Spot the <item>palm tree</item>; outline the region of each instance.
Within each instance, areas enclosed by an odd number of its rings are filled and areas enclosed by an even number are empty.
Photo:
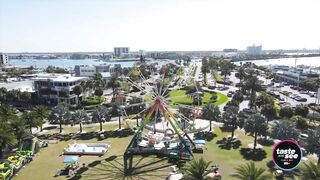
[[[240,82],[241,83],[243,79],[244,79],[246,75],[245,70],[243,67],[240,67],[237,74],[236,75],[237,78],[239,78]]]
[[[263,106],[262,105],[261,114],[262,114],[266,117],[267,121],[267,126],[268,124],[268,122],[272,120],[277,117],[277,110],[274,105],[268,104]]]
[[[0,123],[0,159],[2,159],[4,154],[3,153],[4,149],[9,145],[13,145],[16,141],[16,139],[14,133],[8,124],[9,123],[5,123],[3,118],[1,116]]]
[[[79,96],[82,94],[83,90],[82,86],[78,85],[73,88],[73,92],[77,95],[77,104],[79,107],[79,103],[80,99],[79,101]]]
[[[87,88],[84,88],[89,90],[89,94],[92,94],[92,90],[93,90],[95,86],[94,85],[94,80],[88,80],[87,82],[86,80],[85,87]]]
[[[229,61],[223,60],[225,61],[221,61],[220,64],[221,75],[224,76],[224,87],[225,85],[227,76],[231,75],[232,70],[233,66],[231,62]]]
[[[251,108],[256,105],[255,104],[254,101],[255,103],[256,92],[261,90],[261,86],[258,81],[258,78],[255,76],[250,76],[245,82],[244,87],[245,89],[250,91],[250,108]]]
[[[41,126],[42,122],[40,118],[37,116],[35,112],[27,112],[22,115],[22,120],[23,118],[27,127],[28,125],[31,135],[32,133],[32,128],[35,127]]]
[[[105,120],[106,121],[110,120],[110,116],[108,110],[105,106],[100,105],[96,107],[92,114],[92,121],[95,122],[99,122],[100,126],[100,131],[102,131],[102,124]]]
[[[206,161],[201,157],[200,159],[194,159],[188,162],[183,170],[184,171],[184,175],[183,179],[192,180],[202,180],[207,179],[207,175],[211,172],[209,171],[207,171],[211,163],[211,161],[208,162]]]
[[[305,164],[301,167],[300,174],[300,178],[303,180],[319,180],[320,178],[320,167],[319,163],[318,165],[312,162],[308,162],[310,163],[303,163]]]
[[[266,119],[260,114],[253,114],[246,120],[244,124],[244,128],[247,134],[248,133],[254,136],[254,145],[253,150],[255,151],[257,143],[257,136],[260,135],[265,135],[267,130],[267,128]]]
[[[235,106],[230,106],[223,114],[223,118],[224,126],[231,128],[231,132],[232,132],[231,136],[231,140],[232,140],[234,136],[234,132],[238,127],[242,128],[243,124],[244,124],[241,118],[238,118],[239,108]]]
[[[5,87],[1,87],[0,90],[0,95],[2,100],[6,100],[7,89]]]
[[[265,169],[261,168],[257,168],[253,162],[251,162],[244,165],[242,165],[237,168],[236,169],[236,173],[232,175],[234,177],[240,180],[267,180],[271,179],[271,176],[269,175],[263,174],[265,173]]]
[[[59,104],[55,107],[53,108],[52,112],[53,116],[57,119],[59,123],[59,127],[60,131],[58,132],[62,133],[62,124],[69,120],[70,120],[71,116],[69,109],[67,105],[63,103],[62,103],[60,104]]]
[[[79,123],[80,129],[80,133],[82,133],[82,123],[85,122],[89,121],[90,119],[88,115],[85,110],[82,109],[80,110],[75,111],[74,115],[73,113],[73,120],[77,123]]]
[[[272,128],[271,135],[272,138],[277,139],[284,140],[288,139],[292,139],[297,140],[299,136],[299,133],[295,127],[296,126],[295,123],[287,120],[282,120],[279,122],[275,122],[275,124]]]
[[[26,101],[27,102],[31,100],[31,94],[32,93],[28,92],[24,91],[26,92],[21,92],[20,95],[21,100]]]
[[[18,97],[18,90],[13,89],[9,91],[8,91],[6,96],[7,96],[8,99],[13,100],[17,99]]]
[[[218,106],[216,106],[212,103],[207,103],[205,107],[203,108],[203,112],[204,118],[209,120],[210,124],[210,129],[208,130],[212,131],[212,121],[219,121],[221,114],[221,113]]]
[[[101,73],[95,73],[93,78],[95,87],[104,87],[104,83]]]
[[[43,129],[44,120],[49,117],[49,113],[46,107],[41,105],[39,105],[35,107],[34,111],[37,117],[41,120],[41,124],[40,129],[42,133]]]
[[[315,153],[318,157],[318,161],[317,164],[320,165],[320,125],[313,130],[310,130],[308,134],[308,136],[306,140],[306,147],[305,147],[308,153],[309,152],[311,154]]]
[[[25,118],[24,120],[22,116],[20,117],[17,116],[16,118],[10,120],[10,128],[13,132],[16,137],[16,138],[19,142],[23,136],[24,137],[27,133],[28,134],[27,130],[26,129],[26,123]]]
[[[11,117],[14,115],[13,110],[11,106],[6,104],[2,104],[1,106],[0,104],[0,117],[4,119],[2,120],[8,121],[10,118]]]
[[[110,80],[107,85],[108,88],[112,88],[113,93],[113,97],[115,94],[115,89],[120,86],[120,84],[116,76],[112,76]]]

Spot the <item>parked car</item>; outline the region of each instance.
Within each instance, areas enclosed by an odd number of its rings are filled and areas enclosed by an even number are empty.
[[[233,95],[234,94],[229,91],[227,94],[228,97],[232,97]]]
[[[308,93],[310,97],[315,97],[316,95],[316,93],[314,92],[310,92]]]
[[[217,87],[213,85],[209,85],[208,88],[209,89],[215,89]]]
[[[294,98],[300,95],[296,94],[292,94],[288,96],[291,97],[289,98],[296,99]]]
[[[308,91],[307,91],[303,89],[299,91],[299,93],[304,94],[308,94]]]
[[[291,89],[297,90],[299,88],[296,86],[290,86]]]
[[[254,113],[254,110],[253,110],[249,108],[245,108],[241,111],[247,113]]]
[[[220,86],[216,89],[223,91],[228,90],[230,88],[226,86]]]
[[[303,102],[307,102],[307,99],[299,96],[295,98],[296,101]]]

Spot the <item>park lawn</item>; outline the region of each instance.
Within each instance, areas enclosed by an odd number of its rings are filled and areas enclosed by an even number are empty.
[[[178,105],[175,104],[181,104],[192,105],[193,101],[193,99],[189,97],[187,97],[186,92],[185,90],[174,90],[170,92],[169,97],[170,99],[171,97],[171,102],[175,103],[177,103],[169,106],[173,108],[178,108]],[[218,106],[224,103],[228,100],[228,97],[222,93],[216,92],[218,97],[216,102],[214,104]],[[212,93],[206,92],[204,92],[202,102],[203,102],[202,108],[204,104],[205,104],[211,101]]]
[[[135,155],[133,165],[138,173],[128,177],[123,176],[123,154],[132,137],[131,135],[127,137],[108,138],[102,141],[98,141],[95,137],[87,140],[78,140],[76,141],[86,143],[95,142],[104,143],[111,142],[111,147],[104,157],[100,157],[86,156],[80,157],[80,164],[85,163],[87,167],[80,169],[82,173],[77,175],[75,179],[139,179],[165,179],[169,172],[169,167],[171,164],[165,159],[160,159],[154,156],[144,157]],[[222,174],[223,179],[232,179],[231,174],[235,172],[236,167],[249,161],[243,158],[239,151],[243,147],[247,147],[248,144],[253,142],[253,137],[245,135],[243,131],[237,130],[236,134],[243,144],[237,149],[226,150],[219,147],[218,148],[217,141],[230,134],[229,132],[222,132],[219,127],[215,127],[214,131],[217,136],[212,140],[207,142],[207,150],[205,150],[204,154],[194,154],[196,159],[202,157],[206,160],[218,165],[220,173]],[[31,179],[35,180],[50,179],[67,179],[66,176],[53,177],[57,169],[61,169],[64,167],[63,160],[63,156],[59,156],[63,149],[69,144],[73,143],[73,139],[68,141],[61,141],[57,144],[50,144],[48,148],[43,148],[36,158],[18,173],[20,174],[12,179],[20,180]],[[263,147],[267,154],[265,158],[261,161],[255,161],[256,166],[266,168],[266,164],[271,158],[271,146],[269,147]],[[110,126],[106,130],[112,129],[115,127]]]
[[[223,82],[223,80],[219,72],[217,71],[214,72],[214,77],[217,83],[218,82]]]
[[[228,97],[225,95],[219,92],[216,92],[218,97],[216,103],[215,101],[214,105],[218,106],[222,104],[223,104],[228,101]]]

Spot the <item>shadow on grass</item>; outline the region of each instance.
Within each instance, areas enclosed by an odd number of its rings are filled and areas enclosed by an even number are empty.
[[[232,128],[225,126],[221,127],[220,128],[221,132],[232,132]]]
[[[231,148],[234,149],[238,149],[242,144],[240,140],[233,138],[232,140],[227,138],[223,138],[223,139],[217,141],[216,144],[218,144],[218,146],[222,149],[230,150]]]
[[[258,149],[254,150],[250,148],[242,148],[240,149],[240,153],[243,157],[243,158],[247,160],[260,161],[266,158],[267,156],[267,155],[266,151],[262,149]]]
[[[50,130],[57,129],[59,127],[54,125],[52,126],[44,127],[43,130]]]
[[[62,134],[58,133],[50,134],[46,134],[38,136],[38,138],[42,139],[53,140],[68,141],[72,139],[77,140],[88,140],[96,138],[100,139],[99,138],[99,136],[102,134],[97,131],[90,131],[92,132],[82,133],[83,134],[75,133]],[[118,138],[127,137],[134,134],[134,132],[130,129],[121,129],[123,130],[107,131],[103,132],[105,138]]]
[[[210,142],[211,141],[216,137],[218,136],[212,132],[198,132],[200,133],[196,133],[195,136],[196,139],[203,139]]]
[[[265,146],[273,146],[274,144],[275,143],[271,140],[266,139],[264,138],[260,138],[262,139],[258,139],[257,142],[262,145]]]
[[[160,158],[155,156],[150,156],[146,157],[140,156],[134,156],[133,162],[133,166],[132,171],[130,175],[125,175],[124,170],[124,165],[123,167],[124,159],[122,155],[120,156],[111,156],[102,161],[100,161],[94,165],[89,165],[85,171],[80,171],[81,167],[78,171],[75,176],[70,179],[74,180],[81,179],[99,180],[105,179],[109,180],[120,179],[139,179],[143,180],[156,179],[165,179],[169,173],[168,167],[172,165],[172,163],[168,163],[168,158],[164,157]]]

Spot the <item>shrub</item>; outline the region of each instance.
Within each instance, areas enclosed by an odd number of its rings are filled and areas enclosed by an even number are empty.
[[[296,105],[295,111],[295,115],[301,115],[299,116],[306,117],[307,116],[309,112],[309,108],[306,106],[302,105],[298,105],[297,107]]]
[[[307,130],[309,126],[308,127],[307,119],[300,116],[294,116],[290,119],[293,121],[295,121],[296,125],[296,128],[302,130]]]
[[[101,97],[103,94],[103,89],[99,88],[97,88],[94,93],[95,95]]]
[[[279,112],[280,117],[284,117],[291,118],[294,114],[293,109],[290,107],[284,107],[280,109],[280,114]]]
[[[105,101],[105,97],[100,97],[94,96],[96,97],[89,97],[85,99],[82,103],[84,104],[82,105],[88,106],[92,105],[96,105],[100,104]]]

